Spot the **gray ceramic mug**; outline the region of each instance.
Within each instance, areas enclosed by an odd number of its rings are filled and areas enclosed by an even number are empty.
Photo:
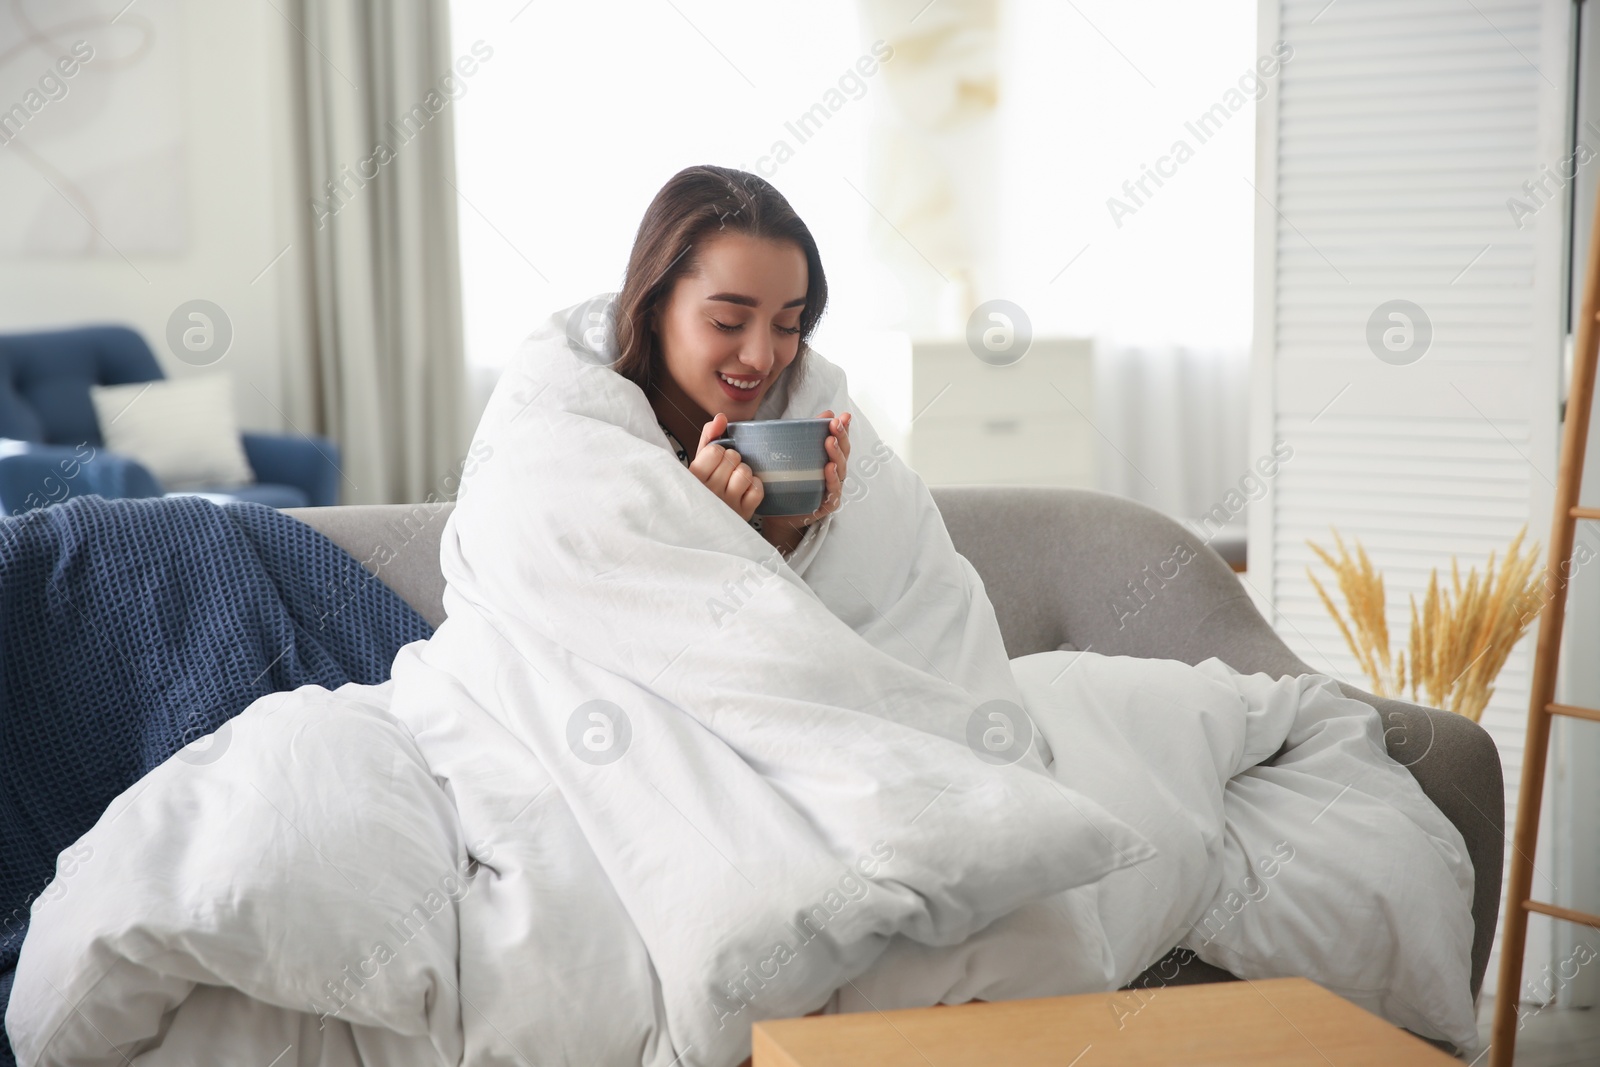
[[[764,495],[754,514],[775,516],[808,515],[821,507],[826,493],[825,469],[829,459],[825,446],[832,418],[807,418],[729,422],[725,436],[713,442],[734,449],[763,483]]]

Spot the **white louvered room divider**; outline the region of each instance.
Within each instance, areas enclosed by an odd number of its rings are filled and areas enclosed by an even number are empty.
[[[1402,647],[1409,628],[1408,593],[1421,594],[1432,566],[1448,580],[1450,554],[1479,566],[1526,522],[1530,538],[1546,543],[1556,466],[1565,284],[1565,209],[1552,185],[1548,203],[1514,217],[1507,201],[1567,154],[1570,4],[1555,0],[1262,0],[1259,51],[1283,39],[1293,48],[1276,90],[1258,104],[1255,331],[1252,373],[1252,456],[1266,454],[1278,440],[1294,449],[1264,499],[1251,507],[1248,581],[1279,632],[1310,664],[1364,688],[1371,688],[1305,576],[1310,563],[1332,588],[1305,541],[1333,545],[1328,526],[1361,540],[1386,578],[1392,647]],[[1534,640],[1530,637],[1512,654],[1483,722],[1500,747],[1507,783],[1507,827],[1513,819]],[[1422,322],[1413,322],[1412,348],[1377,356],[1368,341],[1368,321],[1382,304],[1410,300],[1431,322],[1431,343],[1413,363]],[[1532,926],[1526,974],[1534,975],[1548,956],[1549,927]],[[1497,962],[1491,961],[1485,989],[1492,992]]]

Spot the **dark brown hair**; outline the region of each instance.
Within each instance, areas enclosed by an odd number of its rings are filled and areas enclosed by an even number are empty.
[[[646,390],[665,375],[660,344],[654,326],[678,278],[696,271],[701,244],[705,238],[725,232],[796,243],[806,257],[808,272],[806,302],[800,314],[797,357],[790,369],[800,374],[809,337],[823,313],[827,298],[827,284],[815,240],[806,225],[772,184],[752,173],[713,165],[697,165],[680,170],[658,192],[647,209],[638,230],[615,311],[617,354],[613,369]]]

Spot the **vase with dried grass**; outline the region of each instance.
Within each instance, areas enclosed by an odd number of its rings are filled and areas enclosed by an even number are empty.
[[[1306,543],[1332,571],[1349,613],[1348,621],[1308,565],[1306,573],[1378,696],[1404,697],[1409,680],[1409,699],[1459,713],[1478,722],[1494,690],[1494,679],[1547,600],[1536,542],[1525,552],[1519,552],[1526,525],[1513,538],[1498,568],[1492,551],[1483,577],[1472,566],[1464,583],[1456,559],[1452,554],[1450,587],[1441,586],[1437,567],[1432,571],[1420,609],[1415,594],[1410,598],[1411,622],[1407,648],[1391,654],[1386,614],[1386,596],[1382,572],[1376,571],[1359,539],[1352,557],[1338,531],[1331,528],[1338,551],[1337,557],[1309,539]]]

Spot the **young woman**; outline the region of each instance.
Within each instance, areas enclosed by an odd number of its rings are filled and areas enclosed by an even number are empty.
[[[849,451],[850,413],[819,412],[831,420],[824,501],[817,511],[803,516],[753,516],[765,493],[761,482],[735,450],[710,443],[723,435],[728,422],[753,420],[761,401],[784,373],[803,375],[807,342],[826,305],[827,286],[816,244],[805,223],[772,185],[754,174],[706,164],[679,171],[656,195],[641,221],[616,307],[617,370],[645,391],[664,433],[690,471],[787,558],[817,525],[839,508]]]

